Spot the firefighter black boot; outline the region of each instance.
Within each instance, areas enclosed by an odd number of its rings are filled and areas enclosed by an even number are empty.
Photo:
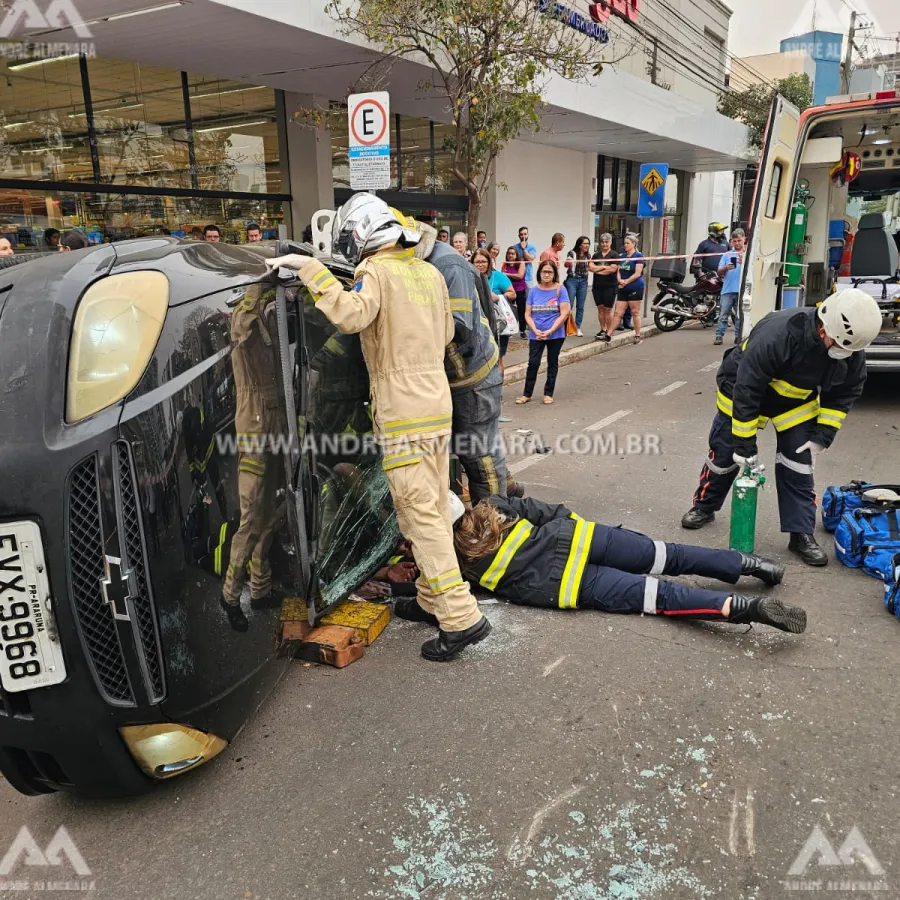
[[[731,597],[731,608],[728,621],[733,624],[743,624],[760,623],[788,632],[798,634],[806,631],[807,617],[805,610],[798,606],[785,604],[780,600],[768,597],[764,598],[735,594]]]
[[[788,549],[799,557],[805,564],[816,567],[828,565],[828,557],[824,550],[818,545],[813,535],[792,533],[790,537]]]
[[[438,637],[424,643],[421,649],[422,656],[429,661],[449,661],[456,657],[465,647],[476,644],[488,637],[492,628],[486,617],[482,617],[476,624],[461,632],[447,632],[439,630]]]
[[[715,520],[715,513],[698,507],[692,507],[683,517],[681,521],[682,528],[693,530],[698,529]]]
[[[230,625],[235,631],[242,632],[247,632],[249,627],[249,623],[239,604],[233,605],[228,603],[223,596],[220,596],[220,604],[227,616]]]
[[[785,566],[772,560],[755,555],[741,553],[741,575],[755,577],[767,585],[774,586],[782,582],[785,572]]]
[[[416,595],[406,597],[402,597],[396,600],[394,604],[394,614],[398,617],[409,621],[422,622],[436,627],[440,627],[437,617],[432,614],[427,612],[418,602]]]

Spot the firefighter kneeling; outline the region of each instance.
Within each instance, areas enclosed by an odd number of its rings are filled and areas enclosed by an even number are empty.
[[[879,333],[883,318],[875,299],[858,289],[850,289],[830,297],[817,308],[784,309],[766,315],[741,345],[726,352],[717,375],[717,410],[709,436],[709,452],[691,508],[682,518],[682,527],[693,530],[713,521],[741,468],[757,461],[757,432],[771,420],[776,432],[777,448],[775,473],[782,532],[790,533],[789,549],[809,566],[825,566],[829,559],[814,539],[816,508],[813,477],[816,456],[831,445],[856,399],[862,394],[866,376],[865,349]]]
[[[403,535],[409,540],[420,575],[417,584],[419,605],[440,622],[440,635],[422,646],[422,656],[432,661],[446,661],[489,635],[491,628],[461,574],[454,549],[447,487],[449,483],[449,439],[453,412],[449,384],[444,369],[444,350],[454,337],[454,323],[447,286],[436,268],[416,258],[413,251],[420,235],[405,228],[385,203],[371,194],[357,194],[335,213],[332,228],[332,255],[357,266],[353,291],[346,291],[320,261],[295,254],[266,262],[269,266],[295,268],[321,311],[343,334],[360,333],[362,349],[369,370],[375,434],[384,449],[384,468]]]

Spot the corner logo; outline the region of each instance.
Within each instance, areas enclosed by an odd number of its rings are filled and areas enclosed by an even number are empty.
[[[816,825],[788,871],[788,876],[795,879],[784,882],[785,889],[804,891],[887,891],[889,886],[879,877],[885,875],[885,870],[873,853],[858,827],[854,826],[836,851],[822,829]],[[827,880],[809,880],[817,874],[810,869],[822,867],[827,869],[854,868],[862,863],[871,880],[850,880],[845,873],[830,872],[831,878]]]
[[[36,842],[27,826],[22,826],[17,836],[0,862],[0,876],[7,876],[12,874],[21,861],[28,867],[46,867],[61,866],[63,862],[62,857],[66,857],[72,869],[78,876],[89,876],[92,872],[65,827],[61,826],[43,852]]]
[[[79,39],[91,38],[92,34],[78,12],[73,0],[49,0],[45,5],[43,13],[37,0],[13,0],[8,12],[0,24],[0,39],[8,39],[18,31],[41,29],[57,29],[71,27]]]

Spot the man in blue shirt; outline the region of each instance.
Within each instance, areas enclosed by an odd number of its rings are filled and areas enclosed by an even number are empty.
[[[720,315],[717,323],[714,344],[721,345],[728,326],[728,321],[730,314],[734,320],[735,334],[735,340],[739,340],[738,327],[737,306],[740,290],[744,255],[745,233],[740,229],[736,229],[732,232],[731,243],[732,249],[722,254],[719,262],[718,273],[723,279],[723,283],[720,298]]]
[[[526,260],[525,277],[525,281],[530,287],[532,284],[532,262],[537,258],[537,251],[536,246],[528,242],[529,232],[528,228],[523,226],[519,230],[518,235],[519,239],[519,243],[515,245],[518,258]]]
[[[726,225],[718,222],[711,222],[708,227],[708,237],[699,244],[695,252],[696,256],[692,262],[692,271],[699,269],[705,272],[714,272],[718,270],[721,260],[720,254],[728,250],[728,242],[725,236]]]

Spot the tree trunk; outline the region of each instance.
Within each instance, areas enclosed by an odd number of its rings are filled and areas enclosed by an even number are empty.
[[[469,190],[468,195],[468,212],[467,231],[469,248],[473,251],[478,248],[476,238],[478,227],[478,221],[482,204],[482,199],[479,193],[475,191]]]

